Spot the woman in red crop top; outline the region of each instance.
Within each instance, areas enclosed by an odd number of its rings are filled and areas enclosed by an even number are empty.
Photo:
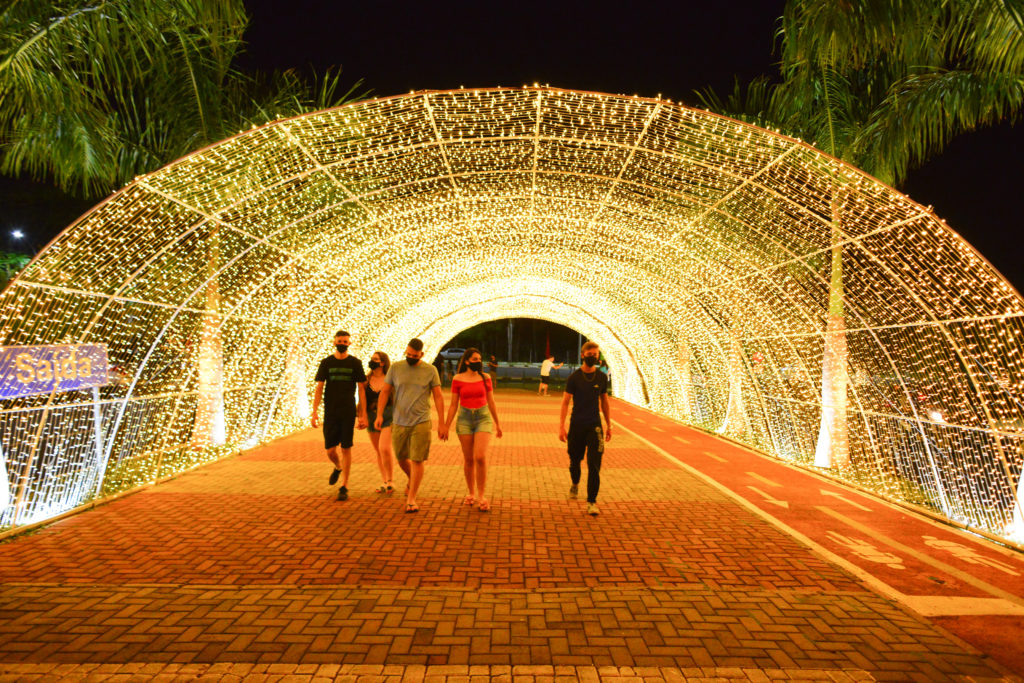
[[[480,511],[488,511],[490,507],[485,495],[486,473],[486,452],[492,433],[498,438],[502,437],[490,379],[483,371],[482,356],[476,348],[468,348],[459,362],[457,372],[452,381],[452,399],[446,422],[448,429],[457,415],[456,430],[464,456],[464,472],[469,493],[464,500],[465,505],[478,504]]]

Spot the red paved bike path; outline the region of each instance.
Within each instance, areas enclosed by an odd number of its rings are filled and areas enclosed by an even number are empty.
[[[793,533],[863,579],[880,593],[899,601],[1017,671],[1024,671],[1024,554],[942,524],[723,439],[686,426],[621,401],[616,401],[612,420],[736,497],[784,530]]]

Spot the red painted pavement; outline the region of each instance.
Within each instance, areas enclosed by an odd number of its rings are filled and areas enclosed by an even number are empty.
[[[925,616],[1018,671],[1024,671],[1024,554],[998,546],[990,541],[951,528],[868,495],[821,478],[783,462],[620,401],[614,401],[613,420],[715,482],[779,522],[801,534],[891,588],[910,597],[909,606],[921,605],[913,597],[1003,599],[1009,609],[1020,608],[1018,615],[997,614]]]

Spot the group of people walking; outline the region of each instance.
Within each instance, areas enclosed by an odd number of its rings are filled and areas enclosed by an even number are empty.
[[[491,504],[486,495],[487,466],[486,453],[492,437],[502,438],[492,379],[485,370],[480,350],[468,348],[459,361],[452,382],[451,402],[447,414],[437,368],[424,361],[423,341],[413,338],[406,347],[404,361],[392,364],[386,352],[373,352],[366,373],[360,360],[348,353],[352,335],[341,329],[334,336],[335,352],[321,361],[315,379],[312,426],[319,426],[319,407],[323,404],[322,428],[327,456],[334,466],[329,478],[330,486],[340,483],[336,499],[347,500],[355,426],[368,431],[383,482],[375,491],[381,494],[394,493],[393,466],[395,459],[407,478],[405,513],[419,511],[418,497],[433,436],[430,409],[431,398],[437,415],[437,438],[446,442],[453,421],[464,458],[464,472],[468,493],[462,502],[488,512]],[[559,439],[567,444],[570,463],[570,498],[577,498],[584,457],[588,465],[587,514],[598,515],[596,501],[600,484],[600,470],[605,441],[612,438],[607,376],[598,371],[599,346],[589,341],[581,349],[583,366],[569,377],[560,412]],[[572,410],[568,431],[564,424],[571,402]]]

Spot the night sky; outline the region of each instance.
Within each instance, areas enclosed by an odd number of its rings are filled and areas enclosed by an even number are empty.
[[[785,2],[765,0],[706,3],[631,2],[614,4],[591,2],[341,2],[334,0],[247,0],[252,16],[244,67],[318,69],[340,65],[347,85],[361,78],[375,96],[387,96],[415,90],[545,84],[563,88],[665,97],[695,105],[694,90],[710,86],[723,93],[731,89],[734,77],[746,81],[760,74],[774,75],[773,34]],[[1024,126],[1003,126],[961,136],[945,153],[913,173],[901,189],[914,200],[930,206],[1023,291],[1024,263],[1020,263],[1018,201],[1024,176],[1018,154],[1024,147]],[[22,227],[40,248],[92,203],[62,201],[30,183],[1,181],[0,227]]]

